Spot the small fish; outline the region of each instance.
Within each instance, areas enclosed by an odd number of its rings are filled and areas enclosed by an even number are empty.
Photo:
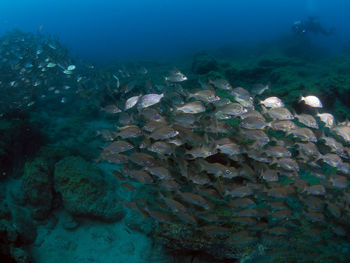
[[[250,187],[246,186],[238,186],[234,187],[227,187],[225,190],[225,196],[238,197],[240,198],[249,196],[253,195],[254,192],[253,191]]]
[[[260,104],[262,104],[266,107],[271,108],[279,108],[284,107],[284,103],[277,97],[269,97],[262,101],[260,101]]]
[[[134,96],[128,99],[127,100],[125,103],[125,110],[128,110],[134,107],[138,102],[142,95],[138,95],[140,96]]]
[[[285,170],[290,171],[294,171],[298,172],[299,170],[299,166],[297,162],[294,159],[286,157],[284,157],[280,159],[273,159],[272,163],[271,161],[271,165],[272,165],[276,164],[279,168],[280,167]]]
[[[321,102],[318,97],[311,95],[312,96],[307,96],[305,97],[301,96],[300,101],[304,101],[305,104],[310,106],[314,108],[322,108],[323,106]]]
[[[348,186],[348,182],[346,177],[344,176],[337,175],[333,175],[330,177],[330,181],[335,188],[338,188],[343,189],[347,187]]]
[[[270,89],[269,85],[257,84],[255,85],[254,86],[251,91],[252,91],[253,96],[262,95],[265,91]]]
[[[175,83],[180,82],[186,81],[187,79],[187,78],[184,74],[179,71],[173,71],[169,76],[165,77],[165,80],[171,82]]]
[[[163,167],[159,166],[154,166],[150,167],[146,167],[145,170],[154,176],[155,176],[162,180],[164,179],[167,180],[172,180],[173,178],[170,173],[169,170]]]
[[[54,62],[49,62],[46,66],[46,67],[51,68],[56,67],[57,64],[53,63]]]
[[[278,158],[285,157],[291,157],[292,155],[290,151],[286,148],[282,146],[278,146],[278,145],[276,146],[270,146],[263,150],[264,154],[265,154],[270,157],[274,157]]]
[[[201,207],[207,210],[211,207],[211,206],[207,200],[203,197],[197,194],[190,192],[184,192],[178,191],[177,194],[182,197],[185,201],[190,203]]]
[[[201,101],[206,102],[214,102],[220,100],[220,99],[213,90],[208,89],[206,90],[202,90],[195,92],[197,93],[189,94],[188,98],[194,98]]]
[[[248,99],[252,99],[250,93],[245,89],[241,87],[236,87],[238,88],[234,88],[230,93],[231,95],[235,97],[235,99],[238,98],[247,100]]]
[[[232,87],[228,81],[224,79],[217,79],[213,80],[209,79],[209,84],[210,84],[219,89],[227,90],[231,90],[232,88]]]
[[[108,152],[117,153],[121,153],[127,151],[128,151],[134,148],[135,147],[131,144],[125,141],[115,141],[113,142],[107,146],[104,147],[103,150]]]
[[[73,71],[67,70],[67,69],[63,71],[64,74],[69,75],[73,74]]]
[[[110,104],[112,105],[108,105],[102,108],[101,107],[101,111],[103,111],[110,114],[117,114],[121,112],[121,111],[116,105]]]
[[[164,126],[157,129],[150,134],[149,137],[150,138],[158,140],[162,140],[172,138],[178,135],[180,133],[171,127],[167,126]]]
[[[306,156],[314,158],[318,158],[320,156],[320,152],[319,152],[317,147],[314,143],[310,142],[305,142],[307,143],[298,143],[294,144],[298,147],[298,149],[303,156]]]
[[[269,126],[273,129],[276,130],[280,131],[289,132],[297,128],[297,125],[293,122],[289,120],[274,120],[276,121],[272,121]]]
[[[297,118],[299,122],[310,128],[316,129],[320,128],[319,127],[317,123],[317,122],[313,116],[308,114],[303,114],[297,115],[299,114],[294,113],[295,118]]]
[[[248,110],[244,108],[241,104],[237,103],[230,103],[228,104],[218,108],[217,112],[221,112],[227,115],[239,116],[247,112]]]
[[[318,116],[323,123],[325,123],[325,127],[332,128],[335,124],[335,119],[333,115],[329,113],[317,113],[316,116]]]
[[[311,195],[315,195],[324,196],[326,194],[326,190],[323,185],[311,185],[313,186],[309,186],[305,187],[304,191],[302,192],[305,192]]]
[[[244,130],[243,132],[242,130],[242,135],[248,139],[255,141],[257,141],[265,144],[269,142],[270,140],[269,138],[263,130]]]
[[[160,102],[160,101],[164,96],[164,94],[149,94],[142,96],[139,100],[137,107],[139,109],[141,109],[149,107],[156,104]]]
[[[144,153],[133,153],[128,157],[130,161],[131,161],[136,164],[140,166],[149,167],[155,166],[157,163],[156,159],[152,156],[148,154]]]
[[[138,182],[142,184],[150,184],[154,182],[153,178],[146,172],[142,170],[130,170],[126,172],[130,177],[134,179]]]
[[[165,154],[169,155],[173,153],[174,151],[172,146],[168,143],[162,141],[158,141],[154,143],[147,148],[149,151],[160,154]]]
[[[333,130],[336,134],[342,138],[346,143],[350,143],[350,127],[348,126],[342,125],[338,125],[334,127]]]
[[[292,113],[287,109],[282,107],[266,109],[262,106],[262,109],[263,113],[267,114],[269,117],[275,120],[290,120],[294,119],[294,117]]]
[[[240,148],[236,143],[226,143],[228,144],[217,145],[217,147],[216,148],[221,152],[228,155],[236,155],[241,153]]]
[[[268,124],[264,119],[253,117],[248,117],[244,119],[243,119],[239,125],[241,127],[247,129],[264,129]]]
[[[200,102],[198,101],[194,101],[196,102],[190,102],[182,106],[177,107],[177,109],[176,110],[184,113],[188,113],[195,114],[204,112],[206,109],[204,105]]]
[[[136,138],[140,136],[142,136],[142,132],[140,128],[138,126],[134,125],[128,125],[130,126],[125,126],[121,128],[120,127],[121,131],[115,134],[117,136],[115,137],[120,137],[124,139],[131,138]]]
[[[317,142],[317,139],[315,135],[310,129],[306,128],[297,128],[293,130],[292,130],[286,133],[289,135],[291,134],[295,138],[297,138],[301,140],[302,141]]]
[[[279,179],[278,175],[276,170],[268,169],[265,171],[261,171],[260,176],[261,179],[264,180],[268,182],[277,182]]]
[[[328,154],[322,155],[318,158],[321,160],[322,160],[329,165],[333,167],[337,168],[343,165],[343,162],[341,158],[336,154],[330,153],[326,153]]]
[[[76,69],[76,66],[74,65],[69,65],[67,68],[68,71],[72,71]]]

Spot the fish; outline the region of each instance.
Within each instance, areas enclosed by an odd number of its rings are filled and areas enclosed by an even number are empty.
[[[275,130],[280,131],[287,132],[287,133],[295,129],[297,129],[298,126],[293,122],[289,120],[274,120],[276,121],[272,121],[269,125],[269,127]]]
[[[130,177],[134,179],[138,182],[142,184],[152,184],[154,181],[152,177],[146,172],[142,170],[129,170],[125,172],[130,176]]]
[[[253,195],[254,192],[253,191],[250,187],[244,186],[239,186],[235,187],[226,187],[225,192],[225,196],[238,197],[240,198],[249,196]]]
[[[272,108],[280,108],[285,106],[281,99],[280,99],[277,97],[269,97],[264,100],[260,101],[259,103],[264,105],[265,107]]]
[[[329,113],[317,113],[316,116],[320,118],[320,119],[325,125],[325,127],[332,128],[335,124],[335,119],[333,115]]]
[[[299,170],[299,166],[297,162],[293,159],[288,157],[284,157],[279,159],[274,158],[271,163],[271,165],[272,165],[276,164],[279,168],[280,167],[285,170],[289,171],[298,172]]]
[[[346,143],[350,143],[350,127],[348,126],[342,125],[338,125],[334,127],[333,130],[335,133],[336,134],[342,138]]]
[[[224,79],[219,79],[221,78],[213,80],[209,79],[209,84],[210,84],[219,89],[226,90],[231,90],[232,88],[232,87],[228,81]]]
[[[299,114],[294,113],[294,117],[301,123],[310,128],[316,129],[320,128],[319,127],[317,123],[317,122],[313,116],[308,114],[303,114],[297,115]]]
[[[156,121],[152,120],[146,123],[145,124],[142,128],[142,130],[147,131],[145,132],[149,132],[151,133],[160,128],[164,127],[167,124],[161,121]]]
[[[103,111],[110,114],[117,114],[121,112],[122,112],[116,105],[112,104],[110,105],[108,105],[102,108],[101,107],[101,111]]]
[[[270,146],[263,150],[264,154],[265,154],[270,157],[280,158],[285,157],[291,157],[292,155],[290,151],[286,148],[284,146],[280,146],[276,145],[278,146]]]
[[[168,143],[161,141],[157,141],[148,147],[146,148],[150,151],[159,154],[164,154],[169,155],[173,153],[174,151],[173,146]]]
[[[328,153],[324,155],[320,155],[318,159],[321,160],[322,160],[327,164],[333,167],[337,168],[343,165],[343,161],[342,161],[341,157],[340,157],[336,154],[332,153]]]
[[[240,122],[239,126],[245,129],[263,129],[268,126],[268,123],[262,118],[251,117],[247,117]]]
[[[269,138],[263,130],[255,130],[251,129],[253,130],[244,130],[244,132],[242,132],[242,135],[248,139],[255,141],[262,142],[260,143],[266,144],[270,142],[270,140]]]
[[[108,152],[115,153],[120,153],[128,151],[134,148],[135,147],[131,144],[125,141],[115,141],[113,142],[107,146],[104,147],[103,150]]]
[[[139,96],[134,96],[128,99],[127,100],[125,103],[125,105],[124,110],[128,110],[132,108],[137,104],[139,100],[142,96],[143,95],[137,95]]]
[[[289,135],[291,135],[295,138],[297,138],[301,140],[301,141],[310,142],[316,142],[318,141],[314,133],[310,129],[306,128],[297,128],[293,130],[292,130],[286,133]]]
[[[345,152],[343,145],[334,138],[332,137],[328,137],[323,133],[320,139],[320,140],[325,142],[323,143],[330,148],[331,152],[333,152],[340,156],[344,158],[347,158],[347,154]]]
[[[151,165],[150,167],[145,167],[145,170],[154,176],[155,176],[160,179],[163,180],[163,179],[167,180],[171,180],[173,179],[169,170],[164,167],[160,166],[155,166]]]
[[[257,84],[255,85],[254,86],[251,91],[253,95],[253,96],[262,95],[265,91],[270,89],[270,85]]]
[[[166,76],[165,79],[167,81],[174,83],[182,82],[187,80],[187,78],[184,74],[179,71],[174,71],[169,74],[171,75]]]
[[[306,193],[311,195],[322,196],[326,195],[326,190],[323,185],[310,185],[312,186],[305,187],[303,192],[307,192]]]
[[[241,105],[242,104],[236,103],[230,103],[218,108],[217,111],[215,115],[218,116],[218,112],[219,113],[226,115],[239,116],[247,112],[248,110]]]
[[[240,147],[235,143],[231,142],[233,143],[222,144],[220,145],[217,143],[216,149],[225,154],[230,155],[236,155],[241,153]]]
[[[120,137],[124,139],[131,138],[136,138],[142,136],[142,132],[140,128],[138,126],[134,125],[128,125],[130,126],[126,126],[119,128],[122,130],[114,135],[116,135],[116,137]]]
[[[252,98],[249,92],[245,89],[241,87],[236,87],[238,88],[234,88],[230,93],[231,95],[235,97],[235,99],[239,98],[242,99],[251,100]]]
[[[311,95],[309,96],[303,97],[302,95],[300,98],[300,102],[302,101],[307,105],[314,108],[322,108],[323,106],[319,98],[315,96]]]
[[[261,171],[260,175],[258,176],[263,180],[264,180],[268,182],[277,182],[279,179],[279,177],[276,170],[268,169],[264,170],[266,171]]]
[[[188,213],[188,209],[181,203],[172,198],[165,197],[164,195],[160,193],[160,199],[164,201],[171,210],[175,213]]]
[[[179,133],[179,132],[171,127],[167,126],[162,126],[152,132],[148,137],[156,140],[160,140],[169,139],[174,137],[178,135]]]
[[[137,108],[140,109],[146,108],[156,104],[160,102],[160,101],[164,96],[164,94],[148,94],[143,96],[142,96],[137,103]]]
[[[268,109],[268,110],[263,107],[262,106],[263,113],[270,117],[271,118],[275,120],[293,120],[294,118],[293,114],[286,108],[280,107],[276,108],[272,108]]]
[[[176,110],[185,113],[196,114],[201,113],[206,111],[206,109],[204,105],[200,102],[198,101],[194,101],[196,102],[190,102],[185,104],[185,105],[177,107]]]
[[[157,162],[155,158],[152,156],[148,154],[144,153],[136,152],[138,153],[134,153],[128,156],[128,159],[134,163],[140,166],[145,167],[149,167],[156,166]]]
[[[201,171],[206,171],[207,173],[215,175],[216,177],[233,178],[238,176],[237,168],[225,166],[223,164],[217,163],[209,163],[202,159],[198,159],[197,163],[199,166]]]
[[[186,155],[188,155],[192,157],[193,158],[205,158],[216,154],[217,152],[217,150],[214,144],[213,146],[202,145],[201,146],[192,148],[191,150],[187,150],[186,153]]]
[[[201,90],[194,93],[191,93],[187,96],[190,98],[194,98],[203,102],[208,102],[206,103],[213,102],[220,100],[220,97],[216,95],[215,91],[208,89],[204,89],[206,90]]]
[[[201,207],[207,210],[210,209],[211,206],[209,202],[203,197],[197,194],[190,192],[184,192],[178,191],[177,194],[178,195],[185,201],[190,203]]]
[[[299,150],[302,156],[305,156],[317,159],[321,154],[320,153],[317,147],[314,143],[307,141],[309,142],[303,143],[295,143],[295,144]]]

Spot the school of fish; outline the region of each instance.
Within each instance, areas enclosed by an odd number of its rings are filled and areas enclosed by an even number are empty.
[[[284,105],[283,99],[273,96],[264,98],[264,93],[269,87],[260,84],[260,89],[253,92],[241,87],[234,88],[224,79],[198,79],[198,85],[186,90],[181,84],[189,79],[179,71],[172,71],[165,79],[160,93],[151,92],[129,96],[123,101],[108,107],[119,107],[119,124],[115,130],[98,131],[107,142],[97,160],[120,165],[123,172],[117,173],[122,187],[132,192],[140,186],[148,192],[148,199],[136,198],[124,202],[125,205],[140,212],[146,217],[152,218],[166,229],[173,225],[182,225],[196,235],[204,237],[203,244],[235,237],[235,246],[242,246],[261,243],[274,239],[287,241],[291,234],[297,232],[307,224],[302,235],[317,236],[326,228],[337,238],[347,237],[350,217],[350,196],[348,179],[350,175],[350,123],[336,121],[331,113],[324,112],[322,103],[315,95],[301,96],[299,103],[303,103],[314,114],[298,113]],[[174,239],[168,242],[180,243]]]

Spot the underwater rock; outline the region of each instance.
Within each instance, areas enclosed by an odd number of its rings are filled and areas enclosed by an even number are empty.
[[[9,220],[11,217],[11,212],[7,203],[3,202],[0,205],[0,219],[2,219]]]
[[[50,172],[49,166],[46,160],[42,158],[37,158],[33,160],[35,161],[26,162],[24,170],[24,175],[22,179],[22,189],[24,194],[25,202],[32,206],[32,214],[33,218],[40,220],[47,218],[51,210],[51,206],[53,197],[52,189],[53,191],[53,183],[52,176]]]
[[[62,223],[63,228],[69,231],[71,231],[77,228],[78,228],[79,224],[71,215],[65,212],[64,211],[61,215],[60,219]]]
[[[32,262],[32,260],[29,253],[28,252],[21,248],[16,247],[12,247],[10,251],[11,251],[11,255],[14,260],[18,263],[28,263]]]
[[[210,71],[214,71],[217,70],[218,66],[216,59],[205,52],[200,52],[195,55],[192,65],[192,71],[197,74],[206,74],[210,72]]]
[[[84,160],[83,158],[71,156],[65,158],[56,164],[54,176],[54,184],[55,190],[61,194],[64,208],[72,215],[99,219],[105,221],[120,221],[124,216],[124,211],[118,204],[118,200],[115,194],[104,179],[101,171],[95,166]]]
[[[29,212],[25,209],[20,207],[13,207],[12,210],[12,223],[15,228],[16,232],[19,234],[19,238],[20,244],[30,244],[34,242],[36,238],[37,234],[37,229],[35,224],[34,224]]]

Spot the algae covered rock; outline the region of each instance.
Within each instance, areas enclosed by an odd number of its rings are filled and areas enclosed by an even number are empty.
[[[24,198],[27,204],[32,205],[32,214],[33,218],[40,220],[46,219],[51,210],[53,197],[53,184],[52,175],[50,172],[49,166],[46,159],[41,158],[37,158],[32,161],[26,162],[24,170],[24,175],[22,179],[22,187]]]
[[[123,218],[124,212],[118,203],[118,199],[114,192],[105,180],[100,169],[91,164],[80,157],[71,156],[65,158],[56,164],[54,175],[54,184],[55,190],[61,194],[64,208],[71,214],[74,216],[79,216],[91,218],[95,218],[106,221],[117,221]]]

